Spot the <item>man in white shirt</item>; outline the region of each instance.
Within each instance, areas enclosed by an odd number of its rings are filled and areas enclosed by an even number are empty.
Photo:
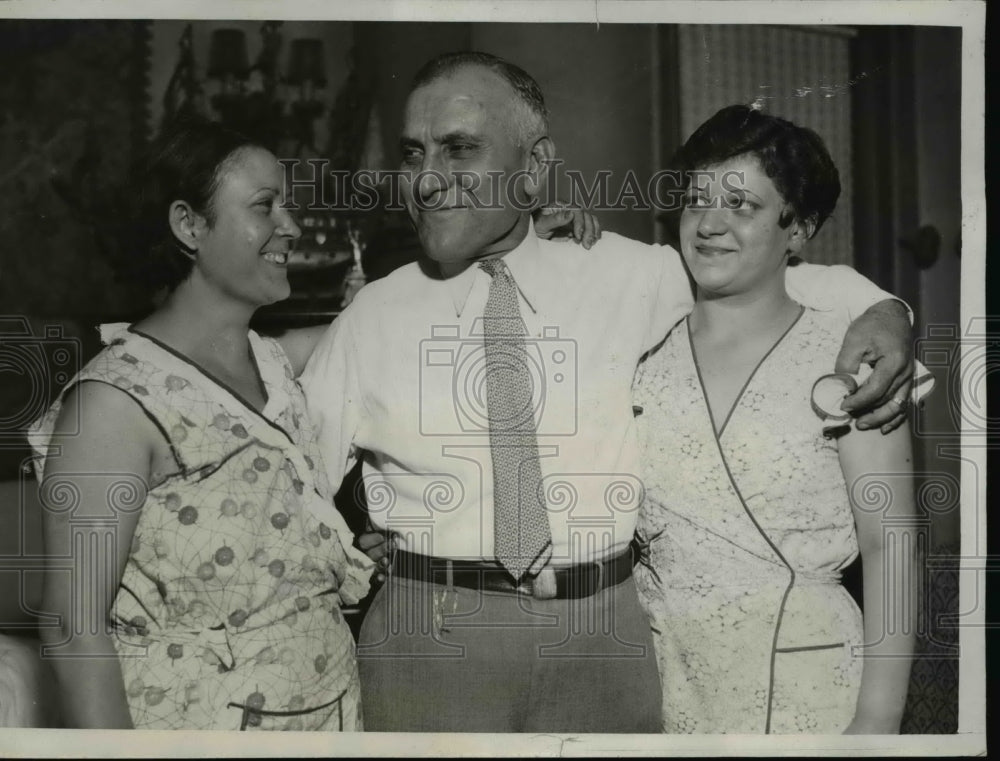
[[[332,483],[337,484],[360,456],[371,523],[397,537],[390,571],[363,623],[358,649],[366,729],[387,731],[655,732],[659,730],[661,693],[647,622],[636,602],[630,549],[642,488],[630,390],[636,364],[693,305],[690,288],[678,252],[606,234],[587,254],[535,237],[526,208],[554,154],[539,86],[524,71],[491,56],[469,53],[436,58],[419,73],[407,104],[403,134],[403,196],[427,257],[365,287],[321,339],[302,378]],[[527,571],[511,570],[497,549],[510,525],[494,519],[515,490],[523,508],[529,503],[520,486],[506,487],[496,400],[499,368],[486,355],[503,298],[520,312],[522,355],[533,383],[530,440],[516,474],[523,482],[533,460],[539,475],[529,484],[548,520],[541,551],[526,552]],[[878,303],[891,298],[848,268],[799,266],[788,271],[789,293],[809,306],[865,316],[852,327],[853,357],[895,355],[880,361],[868,394],[890,395],[907,382],[909,328],[904,308]],[[539,529],[522,516],[517,541]],[[891,405],[869,421],[885,422],[896,416]]]

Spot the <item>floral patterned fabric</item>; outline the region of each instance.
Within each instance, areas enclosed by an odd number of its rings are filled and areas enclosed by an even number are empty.
[[[680,323],[638,370],[634,396],[643,451],[646,499],[639,521],[640,538],[648,542],[644,564],[637,569],[637,587],[651,622],[664,691],[664,729],[676,733],[815,733],[843,731],[853,718],[863,664],[850,650],[863,639],[860,610],[839,582],[840,573],[858,554],[853,518],[834,440],[823,438],[821,422],[809,406],[812,384],[823,374],[831,372],[846,329],[829,314],[806,310],[760,364],[737,400],[717,438],[703,391],[686,322]]]
[[[105,329],[107,347],[72,382],[95,381],[119,387],[137,401],[168,439],[181,470],[150,490],[141,511],[114,608],[118,650],[131,713],[136,728],[360,730],[361,719],[353,637],[338,608],[342,602],[355,603],[367,594],[371,563],[352,546],[352,534],[335,507],[306,414],[303,396],[280,345],[250,332],[249,340],[268,399],[261,414],[186,359],[152,339],[121,325]],[[43,457],[60,407],[58,401],[32,432],[32,444]]]

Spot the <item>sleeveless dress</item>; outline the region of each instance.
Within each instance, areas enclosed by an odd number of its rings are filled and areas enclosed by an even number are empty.
[[[664,691],[664,730],[673,733],[840,733],[853,719],[862,671],[862,660],[851,653],[863,636],[861,612],[840,581],[841,572],[858,554],[853,515],[834,440],[823,437],[822,423],[810,406],[813,382],[831,372],[847,327],[830,314],[806,309],[754,371],[716,437],[686,321],[680,323],[638,370],[634,398],[643,451],[646,498],[639,520],[639,538],[646,546],[636,579],[641,601],[649,614]]]
[[[268,400],[260,414],[237,395],[170,348],[123,325],[103,327],[106,348],[69,383],[100,382],[117,387],[134,399],[165,436],[181,470],[147,492],[113,608],[115,639],[132,719],[137,728],[340,730],[361,730],[362,722],[353,636],[340,611],[340,603],[355,603],[367,594],[372,563],[352,545],[353,535],[336,509],[308,419],[303,395],[280,344],[250,331],[249,341]],[[42,478],[45,454],[61,404],[61,397],[31,431],[30,439],[39,457],[39,474]]]

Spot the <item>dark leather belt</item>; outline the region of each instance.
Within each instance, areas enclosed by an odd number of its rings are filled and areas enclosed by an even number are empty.
[[[403,550],[395,550],[388,574],[423,582],[528,596],[538,599],[577,599],[592,596],[602,589],[612,587],[631,577],[634,564],[634,550],[632,546],[614,558],[562,568],[544,568],[535,578],[523,578],[519,584],[498,562],[453,560],[416,554]],[[543,579],[543,574],[552,574]]]

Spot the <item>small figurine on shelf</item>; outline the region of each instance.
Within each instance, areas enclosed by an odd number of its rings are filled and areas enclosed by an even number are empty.
[[[362,266],[362,255],[366,245],[362,240],[362,234],[359,226],[355,223],[349,221],[347,225],[348,231],[348,238],[352,246],[354,262],[344,281],[344,295],[340,306],[345,309],[353,300],[358,291],[368,282]]]

